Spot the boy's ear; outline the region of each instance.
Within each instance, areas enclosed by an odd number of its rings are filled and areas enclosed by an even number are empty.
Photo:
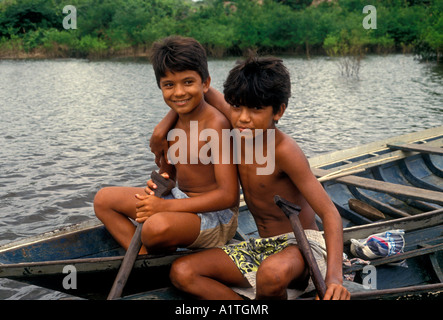
[[[203,82],[203,92],[206,93],[207,93],[208,89],[209,91],[211,81],[211,77],[209,75],[206,80],[206,81]]]
[[[275,114],[274,114],[273,118],[276,123],[281,117],[282,117],[284,113],[286,108],[286,104],[284,103],[283,102],[280,106],[279,111]]]

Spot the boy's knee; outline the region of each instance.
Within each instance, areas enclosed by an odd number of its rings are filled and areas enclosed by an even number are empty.
[[[268,265],[263,264],[259,269],[257,273],[257,286],[261,286],[265,285],[268,286],[279,287],[283,284],[287,282],[286,278],[288,270],[283,265],[277,266],[270,264],[266,264]]]
[[[267,297],[284,298],[286,294],[286,290],[289,284],[292,280],[293,269],[290,263],[281,262],[277,263],[263,263],[258,270],[256,279],[257,283],[257,293],[263,297]]]
[[[96,193],[93,203],[95,213],[98,218],[100,218],[104,208],[105,208],[108,203],[108,188],[106,187],[101,189]]]
[[[188,257],[184,257],[178,259],[174,261],[171,267],[170,274],[170,279],[174,286],[180,290],[184,291],[187,286],[192,283],[195,275],[192,267],[187,258]]]
[[[165,248],[170,246],[169,235],[171,228],[170,222],[166,219],[159,215],[154,215],[147,220],[143,226],[141,239],[144,246],[145,245],[149,252],[150,249]]]

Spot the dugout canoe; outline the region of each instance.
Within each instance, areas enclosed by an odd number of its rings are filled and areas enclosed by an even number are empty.
[[[443,126],[316,157],[309,159],[313,172],[319,179],[339,210],[343,220],[345,247],[347,252],[350,238],[363,238],[371,234],[391,229],[406,229],[406,239],[407,269],[387,265],[390,260],[378,261],[378,292],[355,294],[362,299],[375,299],[389,297],[427,295],[438,296],[443,291],[442,258],[443,156]],[[112,285],[125,252],[113,239],[99,221],[91,220],[0,246],[0,277],[12,279],[64,292],[86,299],[105,299]],[[124,293],[129,299],[172,299],[176,297],[171,289],[158,289],[170,286],[168,275],[170,264],[177,258],[192,251],[183,250],[167,255],[147,255],[138,257]],[[235,239],[241,240],[257,235],[257,229],[247,207],[243,205],[240,212],[238,231]],[[62,281],[72,271],[66,266],[73,266],[77,273],[77,289],[65,289]],[[383,218],[367,215],[366,211],[375,212],[383,214]],[[356,206],[349,206],[355,200],[359,201]],[[394,260],[402,257],[397,255]]]

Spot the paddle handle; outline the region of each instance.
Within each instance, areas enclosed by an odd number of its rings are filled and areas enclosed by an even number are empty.
[[[138,223],[132,239],[124,257],[118,273],[115,279],[112,287],[108,295],[107,299],[110,300],[116,299],[120,297],[128,279],[132,269],[141,247],[142,246],[141,235],[143,225],[142,223]],[[155,171],[152,171],[151,178],[156,185],[157,185],[157,189],[154,189],[154,196],[161,197],[167,195],[172,189],[175,185],[175,181],[163,178],[160,174]]]
[[[275,203],[278,205],[289,219],[299,248],[308,266],[309,272],[320,299],[323,299],[326,291],[326,285],[322,275],[320,271],[316,261],[311,248],[307,239],[300,221],[298,216],[301,208],[293,204],[277,195],[274,198]]]
[[[125,285],[132,270],[134,264],[139,252],[142,245],[141,237],[141,233],[143,225],[142,223],[138,223],[134,234],[123,260],[118,273],[116,277],[112,287],[108,295],[107,299],[112,300],[121,297],[122,292]]]

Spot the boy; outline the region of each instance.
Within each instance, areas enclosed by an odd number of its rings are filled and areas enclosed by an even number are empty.
[[[299,216],[319,265],[326,277],[327,290],[324,299],[349,299],[349,293],[342,285],[342,223],[338,212],[320,184],[311,172],[307,159],[294,140],[276,128],[275,123],[282,117],[290,96],[290,80],[288,72],[279,59],[271,58],[262,59],[252,58],[238,65],[231,70],[224,86],[224,96],[211,88],[206,95],[207,99],[230,119],[232,126],[242,131],[251,130],[253,140],[261,139],[264,153],[275,152],[275,170],[269,175],[258,175],[256,170],[264,165],[246,163],[244,153],[238,165],[239,175],[246,203],[255,220],[261,238],[200,252],[175,260],[171,270],[171,280],[176,287],[200,299],[241,299],[239,295],[229,288],[254,286],[256,290],[256,299],[287,299],[287,288],[292,286],[303,289],[308,285],[308,275],[306,266],[300,251],[296,245],[289,220],[275,204],[273,198],[277,194],[303,208]],[[323,220],[325,240],[318,230],[315,221],[315,212]],[[274,142],[265,132],[274,130]],[[327,259],[320,248],[324,248],[326,241]]]
[[[189,148],[191,123],[196,134],[208,127],[220,133],[222,129],[230,128],[228,120],[217,110],[209,105],[203,98],[210,85],[210,81],[205,50],[198,42],[191,38],[169,37],[153,45],[151,58],[157,82],[167,105],[179,115],[174,130],[183,133],[176,142],[170,142],[170,147],[179,143],[180,161],[174,165],[162,165],[159,171],[176,180],[178,186],[166,198],[159,198],[142,188],[116,187],[103,188],[97,194],[94,200],[94,207],[96,215],[104,224],[113,237],[127,250],[135,230],[135,226],[129,218],[143,223],[142,236],[143,247],[139,253],[176,251],[176,247],[205,248],[223,245],[233,237],[236,231],[238,211],[229,209],[237,206],[239,194],[236,166],[231,163],[224,164],[214,159],[208,164],[204,164],[197,158],[202,147],[213,155],[222,154],[217,150],[219,146],[207,141],[194,141],[194,148]],[[182,150],[190,151],[183,154]]]

